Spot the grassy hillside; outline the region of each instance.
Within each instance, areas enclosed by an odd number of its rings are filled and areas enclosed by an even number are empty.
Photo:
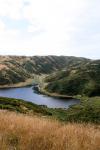
[[[61,56],[35,56],[31,57],[19,56],[0,56],[0,85],[10,85],[21,82],[25,82],[28,78],[34,78],[34,74],[40,75],[43,74],[49,74],[57,71],[60,70],[64,69],[65,67],[78,66],[82,63],[83,64],[89,61],[88,59],[82,58],[73,57]]]
[[[99,126],[96,126],[88,124],[71,124],[69,123],[65,125],[53,120],[53,121],[49,119],[45,119],[38,117],[27,116],[25,115],[13,113],[5,111],[0,111],[0,150],[27,150],[99,150],[100,146],[100,133]]]
[[[52,93],[64,94],[72,96],[75,95],[80,95],[85,96],[83,95],[90,96],[100,96],[100,60],[96,60],[98,61],[91,61],[85,64],[86,65],[81,64],[81,65],[77,67],[77,66],[72,67],[64,71],[59,71],[59,72],[47,77],[45,81],[48,83],[48,84],[45,89],[49,92]]]
[[[83,100],[82,98],[80,104],[74,105],[70,107],[70,108],[66,110],[62,109],[50,109],[48,110],[52,113],[52,117],[53,116],[59,120],[61,121],[68,122],[75,122],[79,123],[86,122],[84,123],[88,122],[91,123],[100,124],[100,97],[88,98],[84,97]]]
[[[30,102],[29,102],[19,99],[10,98],[0,97],[0,109],[13,111],[26,114],[35,115],[33,114],[40,115],[48,115],[48,116],[52,114],[50,113],[43,108],[37,105]]]
[[[30,102],[28,102],[21,100],[10,98],[6,98],[0,97],[0,150],[16,149],[17,150],[46,150],[44,149],[51,150],[66,150],[64,149],[71,150],[99,150],[100,144],[100,126],[99,128],[100,122],[100,97],[90,98],[84,97],[79,105],[75,105],[66,110],[64,109],[56,109],[48,108],[45,106],[39,106]]]

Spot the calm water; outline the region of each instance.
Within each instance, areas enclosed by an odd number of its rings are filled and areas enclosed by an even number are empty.
[[[74,99],[72,100],[68,99],[70,100],[66,99],[68,100],[64,99],[61,99],[50,97],[44,95],[38,94],[33,91],[32,87],[21,87],[23,88],[18,88],[4,89],[0,89],[0,96],[7,97],[22,99],[28,101],[30,101],[36,104],[42,105],[46,105],[51,108],[67,108],[71,105],[79,103],[79,100],[74,100]]]

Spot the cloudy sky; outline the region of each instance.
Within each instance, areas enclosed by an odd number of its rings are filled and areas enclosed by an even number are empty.
[[[5,55],[11,54],[12,55],[70,55],[87,57],[92,58],[100,58],[100,0],[0,0],[0,54]]]

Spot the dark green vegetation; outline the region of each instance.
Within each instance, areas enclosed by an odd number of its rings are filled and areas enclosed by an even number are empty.
[[[33,115],[49,116],[50,118],[54,118],[61,121],[68,122],[66,121],[73,122],[85,122],[98,123],[99,125],[100,121],[100,99],[99,97],[89,98],[85,98],[82,100],[80,105],[76,105],[72,106],[68,109],[67,110],[63,109],[54,109],[48,108],[45,106],[39,106],[30,102],[28,102],[21,100],[9,98],[2,98],[1,96],[0,101],[0,109],[6,109],[12,111],[16,111],[22,113]]]
[[[96,123],[100,124],[100,99],[98,96],[97,98],[95,97],[93,98],[86,98],[82,101],[80,105],[75,105],[71,106],[68,110],[63,110],[59,109],[55,111],[56,110],[52,110],[60,120],[64,121],[77,122],[87,122]]]
[[[52,114],[48,112],[43,108],[37,105],[30,102],[27,102],[23,100],[19,99],[10,98],[0,97],[0,109],[4,109],[12,111],[16,111],[20,113],[31,114],[39,114],[46,115],[50,115]]]
[[[80,66],[73,66],[63,71],[60,71],[56,73],[51,76],[48,76],[45,81],[48,83],[48,84],[45,89],[49,92],[52,93],[64,94],[72,96],[76,95],[80,95],[84,96],[85,95],[90,97],[93,96],[100,96],[100,60],[96,60],[98,61],[91,61],[85,64],[80,64]]]
[[[38,75],[45,74],[49,74],[65,68],[70,68],[72,66],[80,66],[78,65],[83,64],[89,61],[88,59],[82,58],[73,57],[61,56],[35,56],[31,57],[19,56],[0,56],[0,85],[10,85],[15,83],[24,82],[26,79],[30,78],[34,78],[34,74]]]

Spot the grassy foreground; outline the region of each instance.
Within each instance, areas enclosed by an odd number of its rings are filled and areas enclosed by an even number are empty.
[[[5,110],[1,110],[0,113],[0,150],[99,150],[100,146],[100,132],[99,127],[95,125],[85,124],[73,124],[69,123],[65,125],[55,120],[56,121],[50,119],[46,119],[38,117],[34,117],[25,115],[18,113],[13,112],[9,112]]]

